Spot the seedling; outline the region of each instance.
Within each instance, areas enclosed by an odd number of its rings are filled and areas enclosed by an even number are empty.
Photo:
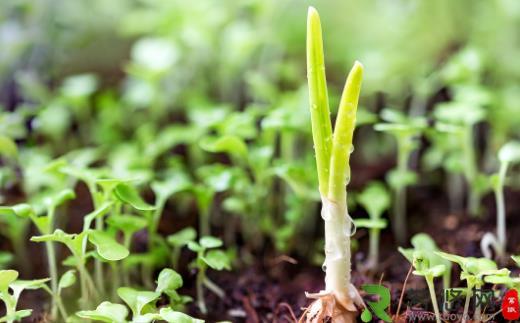
[[[394,136],[397,142],[397,167],[388,174],[387,180],[394,193],[395,199],[393,207],[393,213],[392,226],[395,238],[399,244],[404,244],[407,236],[406,207],[407,203],[407,198],[406,187],[417,182],[417,176],[414,172],[409,170],[409,160],[412,153],[418,146],[418,138],[426,128],[427,124],[425,119],[421,117],[408,117],[396,110],[386,108],[381,113],[381,118],[386,122],[375,124],[374,129],[378,131],[388,132]]]
[[[164,181],[157,181],[152,183],[151,187],[154,192],[156,199],[154,207],[155,207],[148,229],[149,233],[149,247],[152,248],[152,242],[158,240],[157,230],[159,225],[160,219],[167,201],[177,193],[184,191],[190,188],[192,184],[189,178],[184,173],[176,173],[174,174],[169,174],[168,179]]]
[[[498,270],[495,262],[486,258],[463,257],[442,252],[434,252],[439,256],[445,259],[458,264],[461,270],[461,274],[460,279],[467,281],[466,296],[462,322],[465,323],[468,315],[470,301],[473,294],[474,289],[480,289],[484,283],[484,276],[493,275],[499,275],[506,274],[507,269]],[[475,310],[474,317],[476,321],[480,316],[480,305],[478,305]]]
[[[15,215],[25,218],[29,218],[35,225],[41,234],[50,234],[54,231],[55,214],[56,208],[67,201],[74,198],[75,196],[74,192],[68,188],[64,190],[53,194],[49,194],[43,198],[43,205],[47,212],[45,216],[38,216],[33,208],[29,205],[25,204],[21,204],[10,207],[1,207],[2,212],[10,212]],[[50,240],[45,243],[47,254],[47,260],[49,268],[50,281],[53,298],[53,305],[51,313],[52,317],[56,317],[58,306],[57,300],[58,290],[58,275],[54,245]]]
[[[210,234],[211,213],[211,209],[214,199],[216,193],[225,191],[231,188],[233,176],[232,169],[221,164],[203,166],[197,170],[197,175],[201,178],[203,183],[196,185],[193,187],[200,215],[199,218],[199,233],[202,235],[206,235]]]
[[[379,251],[379,236],[381,230],[387,227],[387,220],[381,218],[382,214],[387,210],[390,205],[390,195],[384,186],[384,185],[378,182],[373,182],[368,184],[367,188],[357,197],[358,203],[368,212],[369,218],[363,219],[355,219],[354,222],[358,228],[363,227],[369,229],[369,252],[367,264],[367,268],[374,268],[378,265]]]
[[[21,320],[26,317],[30,316],[33,311],[29,309],[23,310],[17,310],[17,306],[20,295],[24,290],[32,290],[42,288],[47,289],[48,292],[51,292],[45,284],[50,279],[29,280],[18,280],[18,272],[14,270],[0,270],[0,298],[5,305],[6,313],[4,317],[0,318],[0,322],[6,322],[10,323]],[[13,292],[9,293],[9,288]]]
[[[520,277],[512,277],[510,276],[510,272],[507,270],[499,274],[489,275],[485,276],[484,279],[485,282],[497,285],[504,285],[509,289],[513,288],[517,290],[518,291],[520,291]]]
[[[506,176],[508,168],[511,164],[520,162],[520,142],[509,142],[501,148],[498,154],[498,158],[500,162],[500,167],[499,172],[491,177],[491,180],[496,202],[497,212],[497,231],[496,236],[489,232],[484,235],[481,241],[481,247],[484,257],[491,258],[490,248],[492,247],[495,251],[497,258],[502,259],[504,258],[507,244],[506,233],[506,218],[504,192],[504,187],[506,180]]]
[[[163,320],[172,323],[202,323],[202,320],[195,319],[183,313],[175,311],[173,307],[177,304],[183,304],[190,300],[188,297],[179,295],[176,290],[182,286],[182,277],[174,271],[166,268],[161,271],[159,275],[155,291],[141,291],[128,287],[122,287],[117,290],[119,296],[127,306],[104,301],[94,310],[80,311],[75,314],[81,318],[113,323],[127,323],[128,308],[130,308],[132,315],[131,323],[143,323],[152,322],[156,320]],[[168,295],[170,302],[169,306],[158,309],[155,304],[162,294]]]
[[[443,285],[445,289],[450,287],[451,279],[451,270],[452,266],[450,261],[443,258],[433,253],[440,250],[433,239],[428,235],[424,233],[420,233],[412,236],[411,243],[414,249],[406,249],[399,247],[398,250],[409,262],[413,264],[413,258],[414,252],[418,252],[421,251],[424,257],[426,257],[430,265],[430,266],[434,267],[440,265],[444,265],[445,269],[443,276]]]
[[[171,245],[173,249],[171,255],[172,265],[174,269],[178,268],[178,263],[181,251],[181,249],[189,243],[195,241],[197,234],[196,229],[189,227],[184,229],[183,229],[178,232],[167,237],[167,242]]]
[[[426,281],[432,302],[437,323],[441,323],[441,318],[437,300],[435,291],[434,280],[435,277],[439,277],[445,274],[446,270],[446,266],[443,264],[433,265],[430,263],[429,256],[427,252],[423,250],[417,250],[413,252],[412,261],[411,261],[415,269],[413,272],[413,274],[424,277]],[[409,255],[405,255],[401,248],[400,250],[402,254],[409,260]]]
[[[437,121],[435,126],[437,130],[449,133],[457,139],[462,155],[464,166],[464,174],[469,187],[468,189],[467,208],[468,213],[472,215],[478,215],[479,211],[481,195],[485,192],[487,188],[485,184],[487,182],[479,171],[475,149],[474,136],[474,126],[485,117],[485,110],[480,106],[465,102],[454,102],[438,104],[434,111],[434,115]]]
[[[325,70],[321,26],[318,12],[311,6],[308,11],[307,28],[307,67],[313,141],[315,150],[320,194],[322,201],[322,217],[325,222],[325,290],[320,293],[308,296],[317,298],[308,311],[306,320],[309,322],[330,317],[334,320],[355,321],[357,309],[354,303],[364,306],[357,291],[350,281],[351,262],[350,243],[350,236],[352,232],[352,221],[348,214],[346,199],[346,186],[350,179],[350,169],[349,164],[350,154],[353,150],[352,142],[355,125],[357,107],[360,91],[363,72],[363,68],[359,61],[355,63],[347,78],[340,102],[334,135],[332,135]]]
[[[222,246],[223,244],[221,240],[217,238],[209,236],[204,236],[197,242],[192,241],[188,242],[188,248],[197,253],[197,257],[192,264],[192,266],[198,269],[196,281],[197,297],[197,303],[201,312],[205,314],[207,310],[204,298],[203,289],[204,286],[221,298],[225,297],[224,291],[208,278],[206,274],[208,267],[218,271],[226,269],[227,270],[231,269],[230,259],[226,253],[218,248]]]

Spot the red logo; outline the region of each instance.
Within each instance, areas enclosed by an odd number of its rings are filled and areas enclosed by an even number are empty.
[[[502,302],[502,313],[503,317],[507,320],[518,320],[520,317],[520,310],[519,306],[518,293],[516,289],[511,289],[506,292],[504,298]]]

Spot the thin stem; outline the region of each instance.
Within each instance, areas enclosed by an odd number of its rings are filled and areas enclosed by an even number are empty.
[[[49,268],[49,273],[51,280],[51,288],[53,296],[53,303],[51,313],[52,317],[56,317],[57,307],[57,301],[55,295],[57,295],[58,283],[58,276],[56,262],[55,251],[53,243],[50,241],[46,241],[45,243],[47,255],[47,259]]]
[[[121,271],[123,279],[123,284],[127,286],[129,285],[130,281],[129,272],[127,267],[124,262],[126,260],[122,260],[123,262],[121,267]],[[127,250],[131,250],[131,244],[132,234],[131,234],[127,232],[123,232],[123,244]]]
[[[407,197],[406,190],[406,186],[400,184],[395,190],[395,202],[393,207],[394,219],[394,224],[393,228],[396,239],[399,244],[403,244],[406,242],[407,230],[406,211]],[[397,167],[398,173],[402,177],[408,170],[408,163],[409,155],[408,151],[405,147],[407,144],[402,141],[405,141],[398,138],[398,163]]]
[[[119,267],[117,262],[111,262],[110,265],[111,265],[112,277],[112,296],[113,300],[116,300],[117,298],[117,290],[120,286],[121,285],[121,281],[119,273]]]
[[[182,250],[178,247],[173,247],[171,254],[172,269],[177,270],[178,268],[178,262],[180,255],[180,251]]]
[[[470,214],[474,216],[478,215],[478,212],[480,200],[480,195],[476,188],[475,182],[477,178],[477,169],[473,137],[472,125],[467,125],[463,132],[463,150],[465,158],[465,176],[469,186],[468,191],[468,201],[467,210]]]
[[[473,287],[469,284],[468,283],[466,296],[465,303],[463,313],[463,315],[461,323],[466,323],[468,316],[469,306],[472,294],[472,291]]]
[[[505,251],[507,242],[506,237],[506,227],[505,210],[504,187],[504,183],[508,165],[508,163],[502,163],[500,167],[499,174],[498,184],[495,190],[495,195],[497,206],[497,235],[498,241],[501,247],[500,253],[502,257]]]
[[[196,278],[196,283],[197,299],[197,303],[201,313],[206,314],[207,312],[203,291],[203,286],[205,278],[205,270],[199,267],[199,271]]]
[[[373,267],[377,266],[378,262],[379,254],[380,229],[376,228],[372,228],[369,232],[369,258],[368,256],[370,266]]]
[[[432,277],[426,277],[425,276],[428,287],[433,306],[436,319],[436,323],[441,323],[441,318],[439,309],[436,296],[433,279]]]
[[[63,303],[62,299],[60,295],[57,295],[57,302],[59,311],[61,316],[63,317],[64,321],[66,321],[68,317],[68,314]]]
[[[156,204],[156,208],[152,216],[152,220],[149,226],[149,235],[148,246],[150,250],[152,249],[156,234],[157,234],[159,223],[166,203],[166,199],[161,197],[162,198],[158,198],[158,200]]]
[[[225,297],[225,292],[217,285],[207,277],[206,276],[203,282],[206,287],[215,293],[218,297],[223,298]]]

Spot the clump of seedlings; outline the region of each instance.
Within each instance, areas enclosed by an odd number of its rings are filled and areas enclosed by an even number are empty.
[[[350,282],[351,272],[350,236],[352,232],[352,220],[348,214],[346,199],[346,186],[350,178],[350,169],[349,164],[350,154],[353,150],[352,142],[363,71],[362,65],[356,62],[348,75],[340,102],[334,134],[331,126],[324,60],[321,26],[318,12],[311,6],[308,11],[307,28],[307,67],[312,130],[318,175],[319,187],[322,203],[322,217],[325,223],[325,256],[324,269],[326,274],[325,279],[325,291],[307,296],[316,299],[304,315],[306,322],[315,323],[330,320],[337,322],[355,322],[357,314],[356,304],[363,307],[363,303],[356,289]]]
[[[205,321],[196,319],[174,309],[177,301],[184,298],[176,292],[183,284],[182,277],[177,273],[171,269],[165,268],[159,274],[155,291],[144,291],[138,290],[128,287],[120,287],[117,291],[118,296],[126,305],[105,301],[98,305],[95,310],[85,310],[77,312],[76,315],[81,318],[110,323],[128,323],[126,322],[140,323],[153,322],[158,320],[162,320],[171,323],[201,323]],[[156,303],[163,294],[168,296],[169,304],[160,308],[156,307]],[[131,310],[131,321],[127,318],[129,313],[128,308]]]
[[[468,316],[470,301],[474,293],[474,289],[480,289],[484,284],[484,277],[490,275],[507,275],[509,271],[506,269],[502,269],[498,270],[495,262],[486,258],[464,257],[443,252],[434,252],[439,256],[454,263],[458,264],[461,270],[460,280],[466,280],[467,285],[465,293],[466,297],[464,307],[462,323],[466,322]],[[481,311],[480,304],[477,304],[474,313],[474,319],[479,321]]]
[[[409,169],[410,157],[412,153],[418,146],[418,138],[428,125],[424,117],[408,117],[399,111],[388,108],[381,111],[381,117],[385,122],[374,125],[374,129],[378,131],[388,132],[395,137],[397,144],[397,165],[395,169],[388,173],[387,180],[394,193],[392,228],[398,244],[404,244],[407,238],[407,224],[406,217],[407,197],[406,188],[411,185],[416,183],[418,175]]]
[[[486,176],[480,173],[474,141],[475,135],[474,127],[478,123],[485,117],[485,111],[482,106],[463,101],[456,101],[452,102],[438,104],[435,109],[434,114],[436,121],[435,128],[439,131],[449,133],[457,143],[460,150],[460,156],[461,160],[464,165],[463,169],[465,178],[468,185],[467,192],[467,212],[474,216],[480,215],[480,201],[481,197],[487,190],[487,181]]]
[[[496,202],[497,216],[497,230],[496,235],[488,232],[482,237],[481,244],[481,249],[486,258],[492,258],[491,247],[493,248],[498,259],[504,259],[506,250],[506,212],[504,194],[504,187],[506,183],[506,176],[508,168],[511,164],[520,162],[520,142],[509,142],[500,149],[498,155],[500,166],[498,173],[491,176],[491,180]]]
[[[370,269],[374,269],[378,265],[379,257],[379,245],[380,231],[386,228],[388,223],[386,219],[381,218],[382,214],[389,208],[391,202],[389,193],[383,184],[378,182],[371,182],[357,197],[358,202],[367,212],[370,218],[360,219],[355,219],[354,222],[357,228],[369,228],[369,251],[367,261],[365,265]]]

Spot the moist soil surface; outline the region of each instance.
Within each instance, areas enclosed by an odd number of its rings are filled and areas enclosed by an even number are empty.
[[[274,254],[255,256],[252,264],[229,272],[211,272],[208,276],[225,291],[226,297],[222,300],[207,290],[205,296],[209,313],[204,315],[198,311],[195,301],[188,306],[187,312],[195,317],[204,318],[208,322],[227,320],[234,322],[297,322],[311,301],[305,297],[305,292],[317,292],[324,288],[324,274],[320,267],[303,262],[293,255]],[[442,192],[435,192],[420,187],[410,191],[409,216],[410,233],[424,232],[432,236],[442,250],[459,255],[481,257],[480,240],[484,232],[495,232],[494,203],[492,196],[487,196],[483,201],[485,217],[470,217],[462,211],[451,212],[446,205],[450,204],[442,196]],[[407,320],[406,314],[433,311],[423,278],[410,275],[406,284],[402,302],[400,302],[401,294],[410,266],[406,259],[397,252],[397,245],[393,239],[390,228],[382,231],[381,239],[380,260],[377,271],[369,272],[363,269],[363,261],[366,256],[363,251],[368,249],[368,237],[366,232],[360,228],[353,238],[358,240],[359,246],[353,257],[352,281],[358,288],[364,284],[382,284],[390,289],[391,303],[389,311],[395,322],[420,322]],[[506,192],[507,209],[508,249],[509,254],[520,254],[520,218],[512,216],[520,211],[520,193]],[[18,308],[34,308],[33,315],[22,322],[50,322],[45,310],[49,300],[45,294],[39,291],[23,292]],[[31,265],[28,269],[19,267],[23,279],[45,277],[46,273],[45,255],[41,246],[27,242]],[[195,284],[196,271],[182,272],[185,284],[180,293],[195,296]],[[74,214],[86,214],[91,207],[88,202],[83,202],[80,197],[71,208]],[[453,265],[452,280],[453,287],[463,287],[464,283],[458,279],[460,271]],[[133,243],[135,250],[141,249],[140,244],[146,245],[146,237],[137,236]],[[494,313],[500,310],[500,300],[486,307],[486,313]],[[439,306],[443,304],[443,291],[440,282],[437,282],[437,295]],[[191,256],[183,254],[180,267],[186,268]],[[72,232],[80,224],[73,221],[66,226]],[[490,322],[505,322],[499,313]],[[365,301],[373,300],[370,295],[360,292]],[[2,240],[3,249],[10,249],[6,240]],[[511,261],[500,265],[516,268]],[[365,214],[353,212],[352,217],[363,217]],[[80,186],[77,190],[79,196],[86,194]],[[394,316],[400,303],[400,316]],[[516,269],[512,269],[514,275],[520,272]],[[492,285],[485,288],[497,288]]]

